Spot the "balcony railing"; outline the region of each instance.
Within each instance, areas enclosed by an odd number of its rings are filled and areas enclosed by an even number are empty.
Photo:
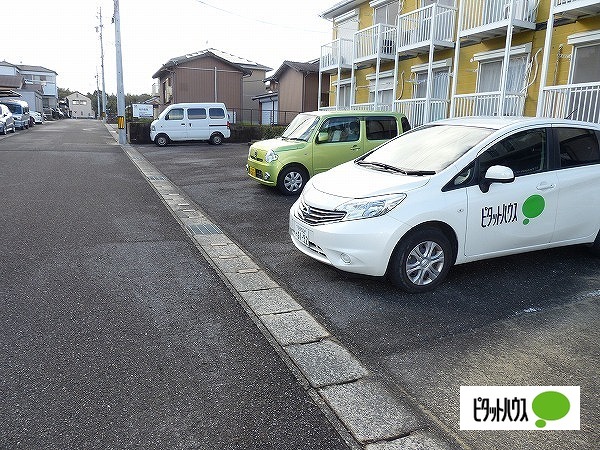
[[[543,99],[543,108],[541,114],[544,117],[559,118],[566,118],[583,121],[600,123],[600,82],[594,83],[576,84],[548,87],[544,88]]]
[[[500,29],[505,30],[508,25],[511,0],[463,0],[461,6],[464,9],[460,26],[460,36],[472,36],[482,38],[498,35],[492,31]],[[535,25],[539,0],[512,0],[514,12],[514,20],[513,25],[518,32],[521,29],[535,29]]]
[[[368,111],[392,111],[392,105],[389,104],[377,103],[372,102],[370,103],[352,104],[350,108],[351,110]]]
[[[425,53],[429,51],[429,42],[433,41],[436,48],[453,46],[454,38],[455,20],[457,8],[436,3],[399,16],[398,19],[398,52],[404,53],[412,50],[411,54]]]
[[[349,69],[352,67],[353,49],[353,41],[349,39],[339,39],[324,45],[321,47],[320,70],[322,72],[336,72],[340,69]]]
[[[499,115],[499,105],[501,92],[486,92],[481,93],[458,95],[454,95],[454,112],[453,117],[474,116],[494,116]],[[524,112],[525,94],[506,93],[505,95],[503,116],[522,116]]]
[[[356,32],[354,36],[354,63],[357,63],[374,60],[378,58],[389,60],[395,59],[397,31],[396,27],[392,25],[378,24],[371,27]]]
[[[594,0],[554,0],[555,9],[555,13],[559,13],[564,14],[565,12],[567,16],[572,16],[576,17],[584,15],[595,14],[600,13],[600,1]]]
[[[441,99],[431,99],[430,101],[429,120],[425,121],[427,102],[425,98],[416,98],[414,99],[406,99],[394,101],[394,111],[402,113],[407,117],[412,127],[418,126],[437,120],[448,118],[449,102],[450,101]]]

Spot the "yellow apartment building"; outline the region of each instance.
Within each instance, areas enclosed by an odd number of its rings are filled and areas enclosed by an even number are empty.
[[[321,109],[393,110],[403,112],[414,126],[445,118],[472,115],[498,115],[559,117],[600,123],[600,1],[585,0],[342,0],[320,14],[333,23],[333,41],[321,46],[320,72],[330,74],[329,105]]]

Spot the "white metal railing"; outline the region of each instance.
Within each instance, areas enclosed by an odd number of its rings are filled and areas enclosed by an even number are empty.
[[[462,0],[461,5],[463,12],[462,22],[460,25],[461,30],[467,30],[503,21],[509,18],[511,0]],[[535,23],[536,19],[539,0],[513,0],[514,16],[515,20],[519,20],[525,22]]]
[[[397,29],[394,25],[378,24],[373,26],[356,32],[354,36],[354,60],[362,60],[375,57],[379,55],[385,55],[391,58],[395,57],[396,47]]]
[[[476,116],[494,116],[498,115],[501,92],[486,92],[480,93],[456,95],[454,97],[453,117]],[[525,94],[515,93],[506,93],[505,96],[503,116],[521,116],[524,112]]]
[[[455,20],[457,8],[438,4],[433,4],[408,13],[398,16],[398,49],[403,47],[412,46],[418,43],[431,40],[453,42],[454,38]],[[435,14],[435,29],[432,30],[432,23]]]
[[[566,118],[577,120],[600,123],[600,82],[594,83],[576,84],[547,87],[543,89],[543,108],[541,114],[544,117],[559,118]]]
[[[352,63],[353,47],[352,49],[353,41],[349,39],[338,39],[334,41],[324,45],[321,48],[320,67],[322,71],[327,69],[336,68],[340,66],[346,65],[350,66]]]
[[[351,110],[368,111],[392,111],[392,105],[372,102],[370,103],[352,104],[350,107]]]
[[[450,101],[441,99],[430,99],[429,120],[425,121],[427,102],[425,98],[417,98],[413,99],[394,100],[394,111],[402,113],[406,116],[412,127],[414,127],[437,120],[448,118],[449,102]]]

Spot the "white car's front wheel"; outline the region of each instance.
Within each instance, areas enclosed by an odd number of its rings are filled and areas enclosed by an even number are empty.
[[[388,273],[389,280],[397,286],[410,293],[419,293],[432,290],[444,280],[454,260],[451,242],[441,230],[433,227],[428,227],[415,230],[406,235],[399,243],[391,258]]]

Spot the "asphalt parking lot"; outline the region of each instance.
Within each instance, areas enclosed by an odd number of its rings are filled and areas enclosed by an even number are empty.
[[[371,370],[408,395],[443,430],[449,433],[466,448],[489,449],[542,449],[555,448],[590,449],[600,438],[596,426],[599,422],[598,401],[599,331],[600,261],[581,247],[550,250],[473,263],[452,268],[446,282],[434,292],[418,295],[404,294],[383,278],[371,278],[344,273],[308,258],[295,249],[288,235],[288,210],[296,198],[286,197],[249,179],[244,172],[248,145],[236,144],[213,146],[206,144],[184,144],[159,148],[152,145],[136,145],[135,149],[199,205],[215,223],[331,332]],[[581,430],[548,433],[460,431],[458,423],[459,412],[458,401],[460,385],[581,385]]]

